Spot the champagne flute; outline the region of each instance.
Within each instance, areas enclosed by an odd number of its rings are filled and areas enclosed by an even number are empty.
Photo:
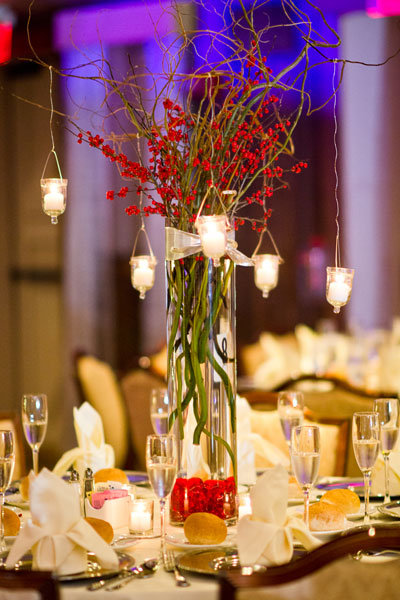
[[[148,435],[146,441],[146,465],[150,483],[155,494],[159,498],[160,508],[161,532],[161,560],[165,554],[165,507],[166,499],[171,492],[175,481],[177,470],[177,445],[175,436],[172,433],[167,435]]]
[[[155,388],[151,390],[150,401],[150,416],[153,429],[155,434],[160,435],[168,433],[169,429],[170,401],[169,400],[167,388]]]
[[[379,398],[374,401],[373,409],[378,415],[380,447],[384,461],[385,485],[385,490],[384,503],[390,502],[389,477],[389,456],[397,441],[399,433],[399,402],[397,398]]]
[[[3,516],[4,495],[7,488],[10,484],[14,467],[15,459],[13,433],[9,430],[0,430],[0,552],[6,551],[7,549],[4,538],[4,523]]]
[[[309,507],[310,491],[316,480],[318,474],[320,459],[320,431],[318,426],[300,426],[292,429],[291,444],[291,461],[294,474],[298,483],[303,490],[304,498],[304,519],[307,529],[309,529]]]
[[[378,414],[374,412],[361,412],[353,414],[352,434],[354,454],[359,467],[363,474],[364,480],[365,512],[364,510],[364,524],[369,524],[370,520],[369,513],[369,502],[371,475],[371,471],[376,461],[379,450],[379,429]]]
[[[22,420],[24,432],[27,441],[32,450],[33,462],[33,469],[35,474],[38,474],[39,466],[39,449],[44,439],[46,433],[48,417],[47,402],[47,396],[44,394],[25,394],[22,399]]]
[[[291,435],[293,428],[301,426],[303,424],[304,416],[304,396],[302,392],[298,391],[289,391],[278,392],[277,408],[283,433],[289,448],[289,453],[291,453]]]

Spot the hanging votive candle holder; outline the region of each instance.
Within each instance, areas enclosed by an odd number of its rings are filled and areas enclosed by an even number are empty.
[[[333,313],[339,313],[341,307],[345,305],[350,299],[354,274],[354,269],[343,268],[339,267],[327,267],[326,294],[327,300],[333,307]]]
[[[131,282],[133,287],[140,292],[139,299],[144,299],[147,291],[153,287],[155,280],[155,267],[157,263],[156,258],[151,255],[143,255],[139,256],[131,256],[130,260],[131,274]]]
[[[254,266],[254,278],[256,287],[262,291],[262,296],[266,299],[268,296],[270,291],[276,287],[278,282],[279,266],[281,260],[279,256],[275,254],[259,254],[253,256]]]
[[[64,213],[66,206],[67,188],[68,180],[60,178],[46,178],[40,180],[42,199],[42,208],[44,213],[51,217],[51,224],[57,224],[59,216]]]
[[[205,256],[212,259],[214,266],[219,266],[221,257],[225,255],[227,243],[227,221],[225,215],[213,215],[209,216],[199,216],[196,222],[196,226],[198,230],[201,242],[203,252]]]

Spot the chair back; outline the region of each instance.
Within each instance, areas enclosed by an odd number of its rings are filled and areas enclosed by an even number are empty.
[[[115,373],[109,364],[91,355],[83,354],[77,354],[75,364],[77,377],[83,399],[89,402],[99,413],[103,422],[105,441],[114,448],[116,466],[121,468],[125,466],[129,448],[129,438],[128,421],[121,389]]]
[[[20,570],[0,570],[0,598],[6,600],[59,600],[59,590],[57,582],[50,571],[40,571]]]

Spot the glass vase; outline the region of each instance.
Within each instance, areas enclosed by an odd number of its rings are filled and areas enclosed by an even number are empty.
[[[218,266],[213,266],[212,260],[199,255],[166,261],[167,275],[168,386],[174,407],[169,424],[179,440],[180,450],[180,460],[176,482],[170,499],[170,520],[172,524],[182,524],[192,512],[210,512],[225,520],[229,524],[236,522],[238,507],[237,497],[236,422],[235,406],[236,392],[235,303],[235,265],[229,258],[223,258]]]

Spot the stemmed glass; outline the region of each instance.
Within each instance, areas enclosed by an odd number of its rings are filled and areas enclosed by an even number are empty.
[[[303,424],[304,416],[304,396],[302,392],[298,391],[283,391],[278,393],[277,408],[283,433],[289,447],[289,452],[291,452],[291,433],[293,428],[301,426]]]
[[[291,444],[291,461],[294,474],[299,485],[302,487],[304,496],[304,519],[307,529],[309,528],[309,506],[310,492],[315,482],[318,475],[320,459],[320,431],[318,426],[300,426],[292,429]]]
[[[6,551],[7,549],[4,538],[4,528],[3,513],[4,495],[7,488],[10,484],[14,467],[15,459],[13,433],[9,430],[0,430],[0,552]]]
[[[399,433],[399,402],[397,398],[379,398],[374,401],[373,409],[378,414],[380,446],[384,461],[385,485],[385,492],[384,503],[390,502],[389,477],[389,456],[397,441]]]
[[[151,390],[150,401],[150,416],[153,429],[155,434],[159,435],[168,433],[168,423],[170,411],[170,405],[167,388],[155,388]]]
[[[364,524],[369,524],[370,520],[369,513],[369,501],[371,477],[371,471],[376,461],[379,450],[379,427],[378,414],[374,412],[362,412],[353,414],[352,434],[354,454],[359,467],[363,474],[364,480],[365,511],[364,514]]]
[[[39,460],[39,449],[44,439],[46,433],[48,417],[47,398],[46,394],[25,394],[22,399],[22,420],[25,437],[32,450],[33,462],[33,469],[35,474],[38,474]]]
[[[160,508],[161,532],[161,554],[163,559],[165,552],[165,525],[165,507],[166,499],[171,492],[174,484],[177,471],[177,445],[175,436],[172,433],[167,435],[148,435],[146,441],[146,465],[150,483],[155,494],[159,498]]]

